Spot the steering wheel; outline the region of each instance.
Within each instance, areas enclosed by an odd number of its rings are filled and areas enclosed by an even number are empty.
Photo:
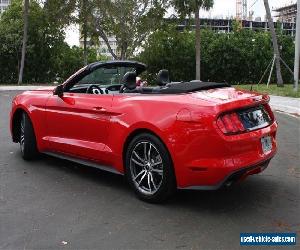
[[[120,88],[119,93],[124,93],[124,92],[126,89],[125,85],[122,85]]]
[[[91,94],[104,94],[103,90],[98,86],[93,84],[94,85],[91,85],[87,88],[86,93]]]

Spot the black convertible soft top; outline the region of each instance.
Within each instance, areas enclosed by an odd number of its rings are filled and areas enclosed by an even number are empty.
[[[197,91],[204,90],[219,88],[229,87],[231,86],[227,83],[206,82],[197,81],[193,81],[191,82],[185,82],[173,83],[169,85],[159,89],[158,90],[156,93],[167,94],[171,94],[186,93],[193,92]]]

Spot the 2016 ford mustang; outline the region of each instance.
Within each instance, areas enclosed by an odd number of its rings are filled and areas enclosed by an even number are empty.
[[[22,155],[25,160],[33,159],[41,152],[120,174],[125,174],[135,192],[141,199],[152,202],[160,202],[169,197],[176,188],[185,189],[213,190],[240,180],[249,175],[261,172],[265,169],[276,152],[276,139],[277,123],[268,104],[269,96],[247,91],[240,91],[224,83],[218,83],[194,81],[188,82],[170,82],[167,69],[158,72],[157,87],[137,87],[136,77],[146,70],[146,65],[131,61],[112,61],[110,62],[96,62],[81,69],[62,84],[54,88],[25,92],[15,97],[12,104],[10,127],[13,141],[20,144]]]

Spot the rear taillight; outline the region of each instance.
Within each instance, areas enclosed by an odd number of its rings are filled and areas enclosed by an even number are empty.
[[[268,105],[270,104],[266,104],[265,103],[264,108],[267,112],[272,123],[275,119],[275,118],[270,106]]]
[[[225,134],[236,134],[241,133],[246,131],[246,130],[237,113],[226,113],[228,114],[221,115],[217,120],[217,124],[220,130]]]

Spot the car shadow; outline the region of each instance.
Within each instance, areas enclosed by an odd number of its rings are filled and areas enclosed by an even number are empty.
[[[260,176],[252,176],[242,182],[237,184],[234,184],[230,187],[225,187],[218,190],[210,191],[184,190],[178,190],[176,195],[170,201],[168,205],[175,207],[174,206],[194,208],[198,210],[208,210],[212,212],[217,212],[235,213],[239,210],[246,212],[252,211],[257,208],[257,206],[269,209],[269,205],[273,198],[274,191],[268,187],[276,185],[273,180],[263,178]]]
[[[147,204],[148,207],[156,206],[160,206],[166,209],[184,208],[192,211],[194,210],[198,212],[208,211],[211,213],[220,213],[225,212],[231,214],[241,211],[245,213],[253,211],[257,206],[271,210],[270,203],[274,197],[274,191],[280,184],[273,179],[260,175],[256,175],[249,177],[243,182],[234,185],[228,188],[224,188],[213,191],[177,190],[173,197],[167,201],[161,204]],[[104,186],[109,186],[113,191],[129,197],[134,196],[134,192],[130,188],[124,176],[115,174],[94,168],[85,166],[65,160],[52,157],[53,156],[43,155],[38,162],[43,161],[44,167],[55,169],[57,171],[62,171],[68,175],[74,175],[76,178],[83,179],[88,182],[93,182],[97,185]],[[141,206],[145,205],[143,201],[136,200]]]
[[[68,175],[74,175],[79,178],[90,182],[94,182],[95,184],[99,184],[103,186],[109,186],[113,187],[117,189],[129,189],[124,176],[112,173],[105,171],[92,167],[87,166],[67,160],[62,159],[54,157],[47,155],[41,155],[38,161],[43,163],[47,168],[52,168],[59,171],[62,171]]]

